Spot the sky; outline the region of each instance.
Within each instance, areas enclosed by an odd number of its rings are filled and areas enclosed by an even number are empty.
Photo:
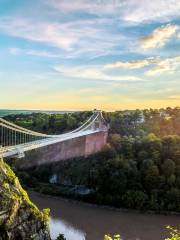
[[[173,107],[180,106],[180,0],[174,0],[54,0],[0,0],[0,108],[7,109],[79,110],[88,110],[96,108],[109,111],[125,109]]]

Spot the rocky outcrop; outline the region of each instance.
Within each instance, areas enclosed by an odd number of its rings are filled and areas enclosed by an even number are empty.
[[[38,210],[38,208],[30,201],[28,196],[25,190],[21,186],[18,179],[14,173],[8,165],[0,158],[0,240],[31,240],[29,239],[38,240],[50,240],[49,228],[48,227],[49,210],[47,209],[43,210],[42,212]]]

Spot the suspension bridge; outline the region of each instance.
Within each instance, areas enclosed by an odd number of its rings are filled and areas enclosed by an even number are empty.
[[[33,161],[37,160],[37,165],[41,162],[55,161],[81,156],[91,154],[101,150],[101,149],[106,142],[108,128],[105,120],[101,111],[95,110],[92,115],[86,122],[76,129],[72,131],[63,134],[55,135],[50,135],[37,132],[21,127],[0,117],[0,157],[6,158],[15,156],[19,158],[23,158],[27,155],[30,156],[26,152],[31,152],[31,157],[33,154]],[[40,158],[42,154],[43,159]],[[48,155],[48,160],[46,155],[44,154]]]

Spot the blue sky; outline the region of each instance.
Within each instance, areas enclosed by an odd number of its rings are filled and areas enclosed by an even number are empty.
[[[107,110],[145,108],[157,108],[169,106],[180,106],[180,1],[174,0],[58,0],[0,0],[0,108],[25,109],[55,109],[59,110],[72,109],[90,109],[97,108]]]

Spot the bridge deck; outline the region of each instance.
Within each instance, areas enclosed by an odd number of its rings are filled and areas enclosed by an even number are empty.
[[[24,144],[20,144],[16,146],[12,146],[4,147],[1,149],[1,156],[5,158],[5,157],[9,157],[17,154],[22,151],[25,152],[34,149],[46,146],[60,142],[66,141],[70,139],[76,138],[87,135],[93,134],[97,132],[100,132],[99,128],[98,130],[87,130],[82,132],[78,132],[71,134],[62,134],[55,138],[48,138],[31,142],[29,142]]]

